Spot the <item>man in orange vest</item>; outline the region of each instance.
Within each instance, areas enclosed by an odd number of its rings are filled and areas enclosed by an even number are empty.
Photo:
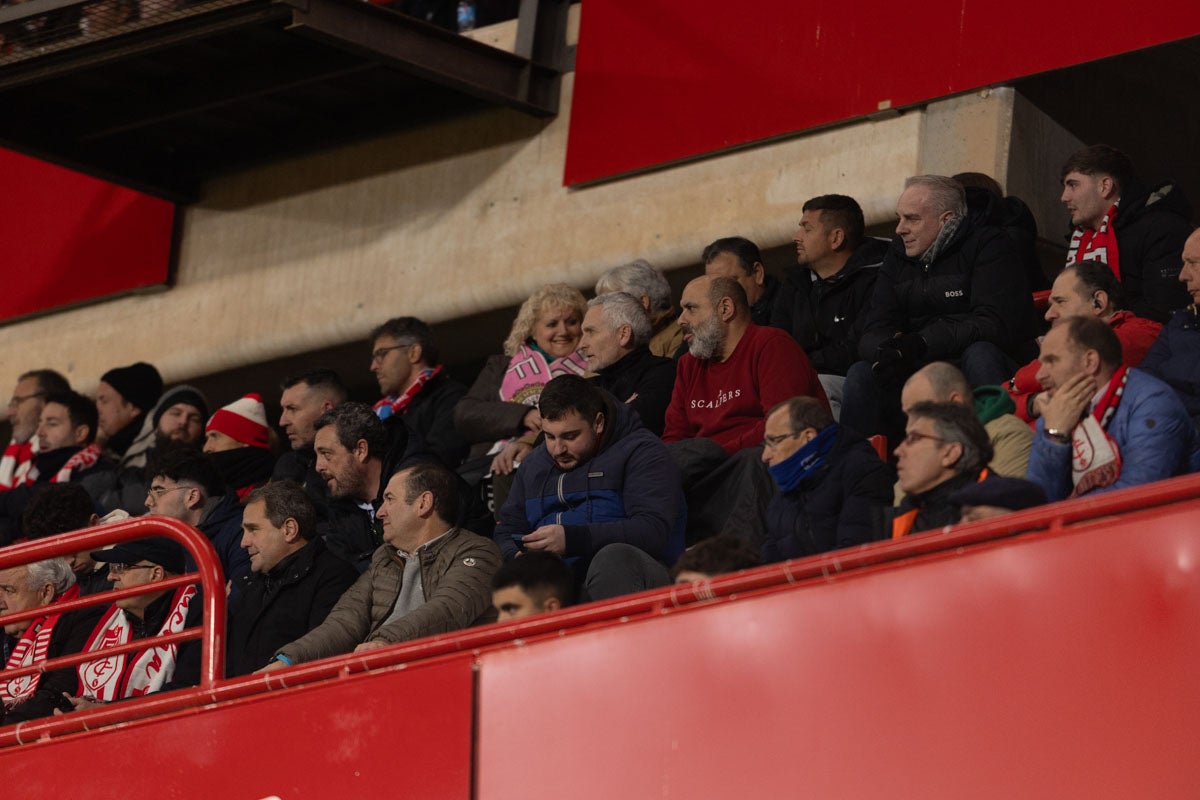
[[[960,507],[949,499],[962,487],[987,477],[987,464],[992,460],[993,452],[987,432],[971,409],[957,403],[939,403],[924,401],[907,408],[908,419],[905,437],[896,449],[898,479],[905,496],[894,512],[891,538],[899,538],[910,533],[939,528],[960,521]]]

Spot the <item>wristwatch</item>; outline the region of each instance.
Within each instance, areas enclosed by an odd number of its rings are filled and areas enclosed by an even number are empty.
[[[1070,433],[1051,428],[1046,428],[1045,433],[1048,438],[1060,444],[1069,444],[1072,438]]]

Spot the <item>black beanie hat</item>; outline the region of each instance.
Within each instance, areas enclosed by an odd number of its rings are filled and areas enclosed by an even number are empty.
[[[164,393],[154,411],[151,424],[156,428],[163,415],[174,405],[180,403],[185,403],[194,407],[199,411],[202,419],[207,422],[209,415],[207,401],[203,394],[196,388],[188,385],[179,385]]]
[[[138,362],[129,366],[116,368],[105,373],[101,379],[119,393],[124,399],[144,412],[153,408],[162,392],[163,386],[162,378],[155,367],[145,362]]]

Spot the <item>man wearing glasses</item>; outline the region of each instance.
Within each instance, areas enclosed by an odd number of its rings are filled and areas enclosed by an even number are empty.
[[[371,337],[373,346],[370,370],[375,376],[383,396],[374,406],[375,413],[386,422],[393,417],[402,418],[409,429],[416,432],[427,447],[449,468],[456,468],[467,455],[470,447],[454,425],[454,409],[467,390],[465,386],[450,379],[439,359],[439,355],[428,325],[415,317],[399,317],[387,321],[373,331]]]
[[[70,392],[69,383],[61,374],[49,369],[39,369],[21,374],[7,406],[7,418],[12,430],[12,439],[0,459],[0,492],[23,484],[39,450],[35,435],[46,396],[52,393]]]
[[[767,507],[767,538],[761,551],[765,563],[806,556],[882,539],[884,512],[892,503],[892,473],[864,438],[836,424],[829,409],[814,397],[794,397],[773,407],[767,415],[762,457],[779,489]]]
[[[107,608],[83,650],[97,652],[136,640],[147,639],[147,648],[126,654],[99,658],[78,667],[80,696],[69,699],[74,710],[89,708],[102,703],[193,685],[199,681],[201,644],[199,640],[157,647],[152,638],[199,625],[202,614],[201,597],[197,585],[188,585],[120,599]],[[121,544],[91,553],[92,560],[109,563],[109,577],[114,590],[150,585],[185,573],[185,550],[176,541],[162,537],[151,537]]]
[[[923,401],[914,404],[906,410],[908,418],[905,437],[896,449],[899,485],[906,495],[895,510],[892,526],[892,538],[900,538],[910,533],[939,528],[959,522],[962,509],[950,499],[961,488],[987,477],[987,467],[994,454],[987,432],[972,410],[958,403],[939,403]]]

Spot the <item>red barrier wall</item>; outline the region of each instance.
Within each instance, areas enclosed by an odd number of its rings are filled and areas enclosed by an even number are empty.
[[[1001,5],[985,0],[934,0],[913,4],[852,2],[824,3],[772,0],[742,3],[725,0],[640,0],[634,3],[604,2],[586,4],[582,17],[564,182],[571,185],[877,112],[882,107],[899,108],[975,88],[1200,34],[1200,3],[1172,0],[1139,14],[1126,0],[1097,0],[1086,5],[1012,0]]]
[[[0,321],[165,282],[168,277],[175,209],[171,203],[17,153],[0,149],[0,239],[3,243],[0,300]]]
[[[0,772],[14,797],[111,800],[115,798],[221,798],[225,800],[329,800],[333,798],[410,797],[467,800],[470,796],[472,674],[469,656],[458,659],[357,676],[170,715],[102,732],[85,733],[0,751]]]
[[[1191,798],[1200,782],[1200,696],[1195,677],[1200,667],[1200,531],[1195,526],[1200,500],[1180,506],[973,549],[918,558],[903,564],[857,572],[827,584],[783,591],[482,655],[478,692],[478,798],[749,797],[1093,798]]]

